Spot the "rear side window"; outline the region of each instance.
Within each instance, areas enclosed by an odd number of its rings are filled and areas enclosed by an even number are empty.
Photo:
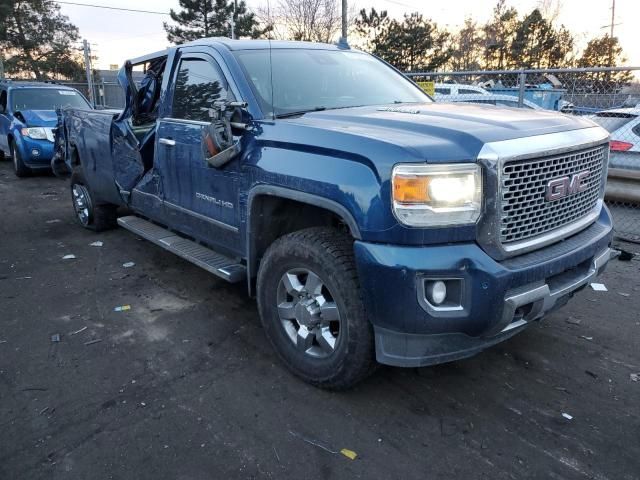
[[[228,98],[228,84],[217,66],[206,60],[198,58],[186,58],[181,60],[174,87],[172,115],[175,118],[198,121],[210,121],[208,109],[212,107],[214,101]]]
[[[7,91],[5,90],[0,90],[0,112],[6,112],[7,104]]]
[[[435,89],[435,93],[447,95],[450,94],[450,89],[448,88],[436,87]]]
[[[602,112],[593,117],[594,121],[611,133],[633,120],[636,116],[632,114],[621,113],[617,113],[611,112],[612,113]]]
[[[458,91],[458,93],[463,94],[476,94],[481,93],[483,92],[472,89],[464,88],[460,88]]]
[[[632,132],[636,135],[640,137],[640,123],[638,123],[632,130]]]

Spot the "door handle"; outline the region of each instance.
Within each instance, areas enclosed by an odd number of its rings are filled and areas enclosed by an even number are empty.
[[[176,143],[175,140],[167,138],[160,138],[159,141],[160,144],[168,146],[175,146]]]

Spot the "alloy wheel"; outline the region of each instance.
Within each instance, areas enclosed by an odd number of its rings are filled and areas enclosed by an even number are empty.
[[[78,218],[82,225],[88,225],[90,221],[91,203],[90,195],[85,186],[78,184],[74,184],[72,187],[72,197],[75,211]]]
[[[299,351],[315,358],[326,358],[334,352],[339,338],[341,321],[339,310],[333,296],[323,280],[314,272],[305,268],[296,268],[287,271],[281,278],[277,290],[277,298],[278,314],[283,328],[286,334]]]

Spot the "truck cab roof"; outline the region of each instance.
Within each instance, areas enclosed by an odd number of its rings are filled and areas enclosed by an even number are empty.
[[[209,37],[185,43],[178,46],[155,52],[148,54],[129,60],[132,65],[138,65],[153,59],[167,56],[170,50],[194,46],[224,47],[230,51],[251,50],[284,49],[303,49],[326,50],[344,50],[349,48],[333,44],[299,41],[271,40],[248,40],[246,39],[234,40],[224,37]]]
[[[249,40],[245,39],[235,40],[223,37],[213,37],[192,41],[181,46],[223,45],[230,50],[243,50],[278,49],[306,49],[329,50],[338,50],[342,48],[337,45],[323,43],[296,41],[274,40]]]
[[[63,84],[47,82],[23,81],[4,80],[0,82],[0,86],[13,89],[24,88],[54,88],[59,90],[64,89],[72,90],[74,89]]]

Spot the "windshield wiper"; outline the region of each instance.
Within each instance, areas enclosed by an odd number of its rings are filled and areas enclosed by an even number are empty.
[[[319,106],[311,109],[299,111],[282,113],[275,115],[275,118],[287,118],[304,115],[304,114],[312,112],[322,111],[327,109],[327,108],[323,106]]]

